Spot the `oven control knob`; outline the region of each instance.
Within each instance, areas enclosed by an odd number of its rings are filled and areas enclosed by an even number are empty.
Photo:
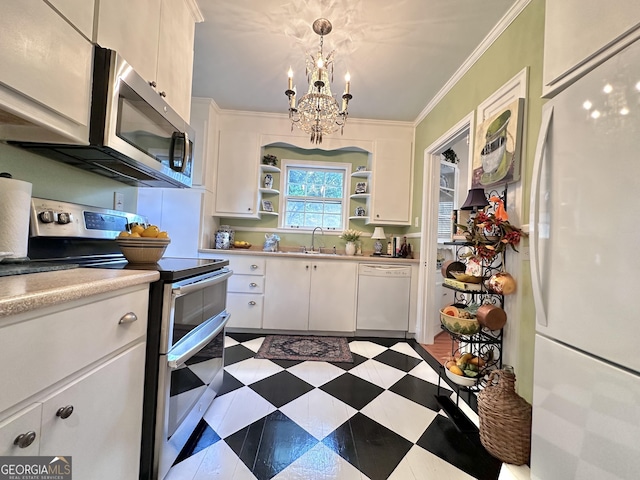
[[[68,213],[63,213],[58,213],[57,218],[57,223],[60,224],[67,224],[71,222],[71,215]]]
[[[50,223],[54,222],[55,217],[53,211],[43,211],[38,214],[39,220],[43,223]]]

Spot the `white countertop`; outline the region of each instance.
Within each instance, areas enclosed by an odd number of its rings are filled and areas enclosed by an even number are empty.
[[[266,252],[256,247],[248,249],[241,249],[237,248],[227,249],[200,249],[199,254],[206,254],[206,258],[211,258],[222,255],[240,255],[261,256],[289,258],[324,259],[342,261],[349,261],[361,263],[395,263],[393,264],[420,263],[418,258],[413,259],[397,257],[375,256],[368,254],[351,256],[342,254],[324,253],[320,254],[304,253],[297,251]]]

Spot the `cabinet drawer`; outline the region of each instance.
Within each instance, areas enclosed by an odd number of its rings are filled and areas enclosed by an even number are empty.
[[[234,274],[229,278],[228,285],[228,292],[237,293],[257,293],[261,294],[264,293],[264,276],[260,275],[237,275],[234,270]]]
[[[236,274],[264,275],[265,269],[265,259],[262,257],[242,256],[238,256],[229,257],[230,267],[234,272]]]
[[[120,348],[146,335],[148,300],[148,287],[113,296],[100,296],[70,303],[67,309],[36,311],[25,320],[0,329],[0,365],[13,367],[0,369],[0,383],[3,387],[3,393],[0,397],[0,412],[10,407]],[[120,319],[129,312],[134,312],[138,319],[130,323],[119,323]],[[21,373],[16,375],[16,369]]]
[[[252,328],[262,328],[262,323],[263,301],[264,296],[260,295],[243,293],[229,293],[227,297],[227,309],[231,316],[228,325],[229,327]]]
[[[39,446],[41,434],[41,425],[42,403],[34,403],[23,410],[19,412],[0,423],[0,456],[35,456],[39,454]],[[29,432],[35,433],[35,438],[31,444],[22,449],[13,443],[19,435],[26,434]]]

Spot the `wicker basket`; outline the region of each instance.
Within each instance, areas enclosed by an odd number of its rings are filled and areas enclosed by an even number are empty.
[[[531,430],[532,406],[515,392],[515,376],[511,368],[504,369],[492,371],[487,382],[487,387],[478,394],[479,433],[481,442],[488,452],[503,462],[521,466],[529,461],[531,442]]]

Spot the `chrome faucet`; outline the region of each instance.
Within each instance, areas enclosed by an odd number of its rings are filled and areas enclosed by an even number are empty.
[[[314,242],[315,231],[318,229],[320,229],[322,235],[323,235],[323,231],[321,227],[320,228],[319,226],[314,228],[312,234],[312,238],[311,251],[313,252],[315,251]]]

